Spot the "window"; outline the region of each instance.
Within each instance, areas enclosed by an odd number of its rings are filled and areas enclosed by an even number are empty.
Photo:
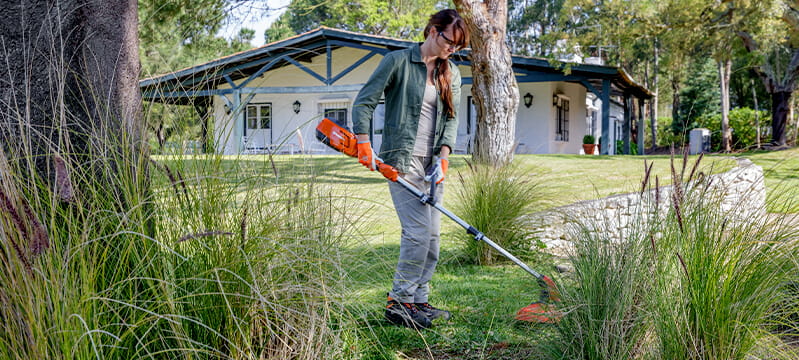
[[[333,121],[338,125],[347,126],[347,108],[329,108],[324,110],[324,117],[325,117]]]
[[[271,122],[272,118],[271,107],[271,103],[264,104],[251,104],[246,106],[246,119],[247,129],[271,129]]]
[[[555,141],[569,141],[569,100],[560,96],[557,105],[556,128]]]

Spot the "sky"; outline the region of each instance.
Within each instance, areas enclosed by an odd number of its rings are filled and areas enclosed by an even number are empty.
[[[249,0],[241,2],[236,2],[218,35],[231,39],[237,35],[242,27],[249,28],[255,30],[255,34],[252,44],[255,48],[264,44],[264,32],[286,9],[291,0]]]

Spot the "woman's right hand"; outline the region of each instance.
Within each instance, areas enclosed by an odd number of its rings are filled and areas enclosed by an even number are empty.
[[[370,141],[358,141],[356,145],[357,151],[357,156],[359,163],[360,163],[369,169],[373,171],[375,170],[375,163],[371,145]]]

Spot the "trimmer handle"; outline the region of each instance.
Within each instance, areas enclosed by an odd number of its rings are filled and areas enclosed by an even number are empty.
[[[349,130],[339,125],[325,117],[319,124],[316,129],[316,136],[318,140],[336,150],[352,157],[357,157],[357,140],[354,134]],[[377,170],[385,177],[391,181],[396,182],[399,175],[398,171],[392,166],[385,164],[380,158],[374,158]]]

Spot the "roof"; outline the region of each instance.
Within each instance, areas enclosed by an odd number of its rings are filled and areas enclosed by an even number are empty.
[[[409,47],[416,42],[387,37],[365,34],[326,27],[321,27],[314,30],[288,38],[173,72],[141,80],[139,85],[144,92],[158,89],[207,90],[216,88],[218,84],[226,82],[230,83],[262,72],[264,68],[273,69],[297,63],[325,53],[329,48],[350,47],[363,48],[384,53]],[[519,56],[512,56],[514,70],[524,75],[517,78],[519,82],[532,81],[569,81],[581,83],[591,90],[602,91],[602,84],[605,79],[611,81],[611,95],[622,95],[628,93],[640,98],[650,98],[654,95],[646,88],[638,84],[622,69],[610,66],[583,64],[569,64],[570,73],[565,75],[561,65],[542,58]],[[457,53],[461,56],[457,63],[468,66],[470,48]]]

